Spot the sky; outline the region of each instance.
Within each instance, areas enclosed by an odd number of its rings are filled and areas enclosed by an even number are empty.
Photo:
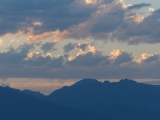
[[[39,90],[46,93],[62,86],[72,84],[77,80],[84,78],[109,79],[119,79],[124,78],[150,80],[160,79],[159,69],[160,63],[160,27],[160,16],[159,1],[141,0],[62,0],[0,0],[0,79],[0,85],[4,86],[8,85],[12,87],[23,89],[30,89]]]

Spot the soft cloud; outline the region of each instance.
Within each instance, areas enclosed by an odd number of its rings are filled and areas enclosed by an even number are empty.
[[[109,59],[115,63],[113,64],[120,64],[124,63],[133,62],[134,56],[133,54],[130,54],[122,50],[113,50],[110,54],[109,58],[111,58]]]
[[[93,48],[89,48],[89,44],[86,49],[83,53],[73,56],[67,55],[55,57],[49,56],[44,56],[39,52],[32,52],[28,51],[28,53],[24,52],[23,50],[17,51],[15,50],[2,53],[0,53],[0,76],[3,78],[49,78],[68,79],[73,78],[77,79],[85,77],[106,78],[122,78],[126,77],[133,78],[160,78],[158,71],[160,70],[158,66],[160,65],[160,54],[142,54],[141,59],[140,57],[137,61],[135,58],[134,54],[121,50],[114,50],[109,54],[111,55],[104,55],[101,51],[95,50],[94,46],[91,47]]]
[[[153,8],[149,8],[148,10],[150,13],[155,11],[155,9]]]
[[[90,66],[95,66],[104,65],[108,63],[109,62],[108,58],[102,55],[102,53],[97,51],[98,52],[90,52],[92,51],[85,53],[77,56],[76,58],[69,62],[69,65],[74,66],[87,66],[85,67]]]
[[[146,78],[144,77],[153,78],[160,78],[158,71],[160,70],[157,66],[160,66],[160,54],[142,54],[141,58],[136,61],[133,53],[129,53],[123,50],[114,50],[108,55],[103,54],[97,47],[88,42],[82,43],[82,39],[91,39],[97,41],[101,40],[106,41],[118,41],[130,44],[151,43],[160,43],[160,33],[159,35],[160,27],[160,10],[156,10],[149,8],[149,13],[146,15],[139,13],[139,9],[144,7],[150,7],[150,4],[146,3],[131,5],[125,4],[123,0],[44,0],[15,0],[14,2],[10,0],[1,0],[0,3],[1,18],[0,22],[1,26],[0,33],[2,40],[0,40],[0,46],[4,43],[8,44],[5,37],[9,36],[10,38],[14,37],[13,41],[9,40],[11,44],[16,41],[17,41],[16,46],[10,44],[7,52],[0,52],[0,77],[15,77],[56,78],[80,78],[84,77],[107,78],[113,77],[116,78],[129,77]],[[73,42],[63,41],[63,44],[59,44],[62,40],[78,40]],[[58,49],[54,55],[53,53],[54,49]],[[59,49],[63,46],[63,51]],[[15,40],[16,37],[19,40]]]
[[[14,2],[10,0],[5,1],[3,0],[0,3],[0,9],[2,13],[1,20],[0,22],[1,26],[0,35],[6,35],[12,34],[18,36],[26,36],[28,44],[37,43],[41,42],[48,38],[54,41],[65,39],[78,39],[89,38],[101,40],[114,40],[121,41],[125,42],[129,44],[150,43],[158,43],[159,41],[158,37],[159,33],[159,28],[156,26],[159,26],[159,13],[156,9],[154,13],[152,8],[150,8],[151,13],[147,16],[143,16],[136,11],[134,11],[144,7],[148,7],[152,4],[147,3],[143,3],[131,5],[126,5],[123,0],[70,0],[65,1],[63,0],[45,0],[45,2],[42,0],[37,1],[35,0],[22,1],[16,0]],[[9,18],[5,16],[10,16]]]
[[[56,43],[52,42],[46,42],[48,43],[44,43],[41,47],[42,51],[45,53],[50,52],[56,50],[54,47],[55,47]]]
[[[139,9],[145,7],[151,6],[151,4],[145,3],[140,3],[142,4],[138,4],[132,5],[127,8],[128,10],[135,9]]]
[[[32,44],[27,44],[25,43],[21,45],[16,49],[17,52],[26,54],[27,53],[31,50],[34,49],[34,45]]]
[[[76,46],[77,45],[73,43],[69,43],[63,47],[64,52],[67,53],[73,50]]]
[[[75,0],[69,0],[65,1],[61,0],[57,1],[58,0],[44,0],[46,1],[40,0],[39,1],[33,0],[23,1],[15,0],[14,2],[10,0],[6,1],[2,0],[0,3],[1,7],[0,8],[2,12],[1,23],[3,30],[4,31],[0,31],[1,34],[4,34],[10,32],[14,33],[25,27],[32,26],[33,23],[34,27],[35,31],[36,29],[36,33],[52,31],[54,31],[58,29],[63,30],[68,28],[85,20],[87,20],[90,15],[90,12],[83,13],[83,12],[88,10],[90,11],[90,8],[82,2],[78,2]],[[76,10],[77,6],[81,6],[84,8],[81,10],[77,9]],[[10,16],[10,18],[5,17],[6,15]],[[12,20],[12,21],[9,20],[13,19]],[[38,27],[42,26],[41,27],[41,28]],[[42,25],[43,22],[43,27]]]
[[[77,44],[77,48],[82,50],[83,51],[84,51],[88,48],[86,47],[92,46],[88,43],[83,43],[85,44]]]
[[[145,17],[143,15],[139,14],[134,14],[130,16],[127,18],[127,19],[134,22],[138,24],[139,23],[143,22],[143,21]]]
[[[26,59],[26,60],[31,59],[36,59],[42,56],[43,55],[39,52],[33,52],[29,53],[27,58]]]
[[[8,83],[4,82],[0,82],[0,86],[5,87],[11,85]]]
[[[4,40],[0,39],[0,46],[3,45],[3,41]]]
[[[44,39],[52,39],[54,43],[55,42],[56,42],[60,40],[65,39],[65,35],[66,36],[68,35],[68,31],[66,30],[62,31],[58,30],[49,32],[44,32],[40,34],[36,34],[35,36],[33,29],[31,28],[29,28],[27,32],[24,33],[23,31],[20,31],[15,35],[19,37],[21,36],[25,36],[27,39],[26,43],[29,44],[35,44],[40,43],[44,41],[46,40]]]
[[[142,54],[140,59],[136,61],[140,64],[143,63],[145,63],[157,61],[159,61],[160,56],[158,55],[160,54],[149,54],[146,53]]]
[[[43,23],[39,21],[37,21],[33,22],[34,27],[35,26],[39,26],[39,27],[43,25]]]

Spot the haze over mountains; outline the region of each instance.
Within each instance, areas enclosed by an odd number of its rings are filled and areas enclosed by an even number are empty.
[[[132,80],[124,79],[117,82],[111,83],[107,81],[102,82],[96,81],[98,80],[86,78],[78,82],[73,85],[68,87],[66,86],[62,88],[55,91],[49,95],[45,96],[37,92],[26,90],[22,91],[14,89],[7,87],[0,87],[0,120],[160,120],[160,85],[150,85],[136,82]]]

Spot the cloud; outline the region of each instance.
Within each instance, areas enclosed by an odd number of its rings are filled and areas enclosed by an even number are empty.
[[[39,52],[30,52],[32,53],[28,53],[28,55],[26,59],[29,60],[30,59],[34,60],[42,56],[43,55]]]
[[[144,7],[148,7],[152,5],[148,3],[142,3],[140,4],[136,4],[132,5],[127,8],[128,10],[135,9],[139,9]]]
[[[148,10],[150,13],[155,11],[155,9],[153,8],[149,8]]]
[[[31,50],[34,49],[34,45],[32,44],[27,44],[25,43],[21,45],[16,49],[17,52],[26,54],[27,53]]]
[[[18,65],[21,65],[21,63],[26,56],[27,58],[27,54],[19,53],[13,53],[9,51],[9,52],[0,53],[0,59],[1,57],[0,61],[0,65],[1,67],[6,66],[10,67]]]
[[[68,63],[69,65],[74,66],[96,66],[108,64],[109,61],[107,57],[103,56],[102,53],[97,51],[94,53],[90,51],[91,52],[88,52],[84,54],[82,54],[78,56],[74,59]]]
[[[0,40],[0,46],[4,45],[3,44],[3,40],[1,38]]]
[[[101,40],[106,41],[119,41],[134,45],[142,43],[146,43],[151,44],[160,42],[159,25],[160,27],[160,10],[154,10],[150,8],[149,12],[146,16],[138,11],[141,8],[151,6],[147,3],[136,4],[132,6],[125,4],[123,0],[44,0],[15,0],[14,2],[10,0],[1,0],[0,3],[1,18],[0,23],[0,34],[4,40],[0,41],[0,45],[7,42],[5,37],[8,36],[18,38],[18,46],[16,47],[11,45],[7,52],[0,52],[0,77],[12,77],[59,78],[74,78],[91,77],[108,78],[113,77],[118,78],[123,77],[152,78],[159,78],[158,67],[160,64],[160,54],[143,54],[137,61],[133,53],[129,53],[123,50],[113,50],[109,55],[105,55],[89,42],[82,43],[83,38],[88,41],[88,38],[97,41]],[[57,43],[63,40],[67,40],[71,41],[78,40],[73,42],[75,43],[63,41],[63,45],[69,43],[63,47],[63,51],[59,50],[55,51],[58,53],[52,55],[52,52],[58,48]],[[64,56],[62,52],[66,54]]]
[[[74,48],[75,50],[76,44],[72,43],[69,43],[63,47],[64,52],[67,53],[73,50]]]
[[[42,51],[45,53],[50,52],[56,50],[54,47],[55,47],[56,43],[52,42],[46,42],[48,43],[44,43],[41,47]]]
[[[97,11],[95,11],[92,15],[89,20],[85,21],[84,22],[73,27],[68,30],[70,34],[67,36],[77,39],[91,37],[94,39],[105,40],[108,38],[109,34],[118,28],[119,28],[120,25],[123,24],[125,11],[123,7],[123,2],[119,1],[112,1],[112,2],[100,4],[98,8],[97,6]]]
[[[95,47],[89,43],[85,42],[86,43],[69,43],[63,47],[65,53],[66,52],[67,53],[75,49],[78,50],[78,51],[77,55],[84,54],[88,49],[88,53],[89,51],[93,52],[96,51]]]
[[[124,63],[133,62],[134,56],[134,54],[130,54],[122,50],[113,50],[110,54],[110,58],[112,62],[113,60],[114,64],[120,64]]]
[[[59,0],[60,1],[54,0],[44,0],[46,1],[40,0],[39,1],[33,0],[23,1],[15,0],[14,2],[10,0],[6,1],[2,0],[0,2],[1,7],[0,8],[2,14],[1,25],[1,29],[0,34],[4,34],[9,32],[14,33],[18,32],[20,30],[24,29],[24,27],[33,27],[36,31],[34,32],[39,33],[51,31],[58,30],[56,29],[63,30],[68,29],[68,28],[85,20],[87,20],[90,15],[90,12],[93,11],[90,7],[84,4],[82,0],[79,3],[75,0],[65,0],[67,1]],[[80,9],[81,6],[84,9]],[[84,13],[84,11],[88,11],[87,10],[89,11]],[[5,16],[9,16],[9,18],[7,17]],[[9,20],[13,19],[12,20],[12,21]]]
[[[92,47],[90,46],[93,46],[88,43],[85,43],[81,44],[77,44],[76,48],[77,46],[77,49],[81,49],[83,51],[87,50],[85,49]]]
[[[68,39],[79,39],[90,38],[98,40],[102,40],[106,41],[113,40],[125,42],[129,44],[150,43],[159,43],[159,19],[159,10],[152,11],[147,17],[135,10],[142,8],[152,6],[148,3],[142,3],[138,4],[130,5],[125,4],[123,0],[70,0],[58,0],[60,1],[54,0],[38,0],[30,0],[22,2],[18,0],[13,1],[9,0],[5,1],[0,1],[1,20],[0,22],[1,26],[0,35],[8,35],[12,34],[18,36],[23,36],[27,38],[26,43],[30,44],[43,42],[46,39],[53,39],[53,41]]]
[[[100,51],[96,50],[93,45],[90,49],[88,44],[88,46],[84,52],[83,53],[75,55],[72,59],[68,59],[73,56],[67,55],[55,57],[48,56],[44,56],[39,52],[32,52],[28,51],[28,53],[23,54],[23,51],[13,51],[15,52],[10,51],[2,53],[0,53],[0,76],[3,78],[47,78],[70,79],[79,79],[84,77],[105,78],[122,78],[126,77],[135,79],[138,78],[160,78],[158,71],[160,70],[158,66],[160,65],[160,54],[147,54],[145,53],[137,60],[133,53],[129,53],[123,50],[115,50],[111,51],[110,55],[105,55]]]
[[[11,85],[5,81],[0,81],[0,86],[4,87],[9,86]]]
[[[159,54],[149,54],[146,53],[142,54],[140,59],[136,61],[139,63],[148,63],[155,62],[159,61],[160,57]]]

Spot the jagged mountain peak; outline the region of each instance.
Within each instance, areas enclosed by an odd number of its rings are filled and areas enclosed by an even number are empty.
[[[129,84],[133,84],[138,83],[134,80],[130,80],[132,79],[124,78],[126,79],[122,79],[118,82],[120,83]]]

